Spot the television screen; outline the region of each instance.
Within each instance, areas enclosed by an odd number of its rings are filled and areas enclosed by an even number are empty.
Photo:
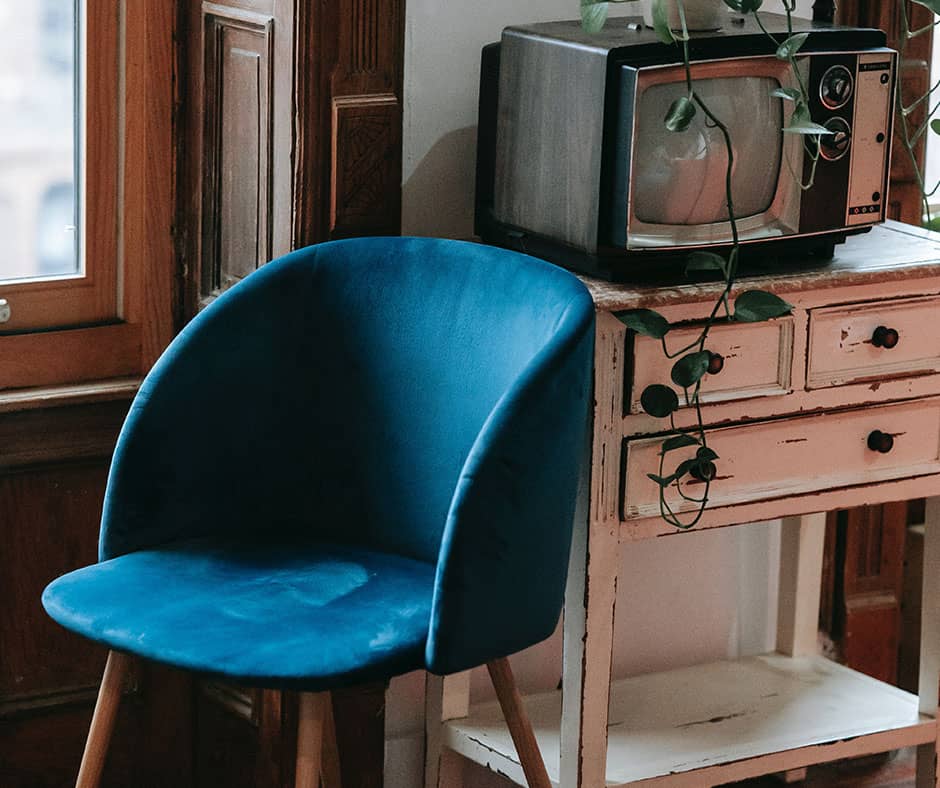
[[[671,104],[688,90],[684,82],[652,84],[638,99],[633,184],[633,208],[636,218],[647,224],[694,225],[728,221],[725,184],[728,158],[721,130],[709,123],[700,107],[688,129],[681,132],[669,132],[663,124]],[[742,218],[763,213],[771,206],[776,191],[781,163],[783,111],[782,100],[770,94],[780,84],[771,77],[722,77],[695,81],[695,89],[709,108],[729,129],[733,144],[734,158],[732,189],[736,218]]]

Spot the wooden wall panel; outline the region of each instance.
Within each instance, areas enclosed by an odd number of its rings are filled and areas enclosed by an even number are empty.
[[[39,600],[44,586],[64,572],[96,561],[98,524],[107,469],[107,459],[50,470],[12,472],[0,477],[0,523],[4,523],[4,537],[0,542],[0,600],[0,654],[0,705],[5,706],[56,703],[56,697],[96,687],[104,665],[101,649],[66,632],[45,615]]]
[[[272,258],[290,250],[292,242],[293,137],[294,133],[293,98],[294,7],[288,0],[231,0],[225,3],[190,0],[181,7],[180,73],[186,75],[181,92],[177,237],[183,264],[183,319],[189,319],[222,292]]]
[[[271,202],[274,174],[271,152],[273,124],[272,106],[273,52],[273,18],[260,15],[224,16],[220,10],[204,15],[205,125],[203,160],[205,187],[203,195],[203,245],[201,295],[203,299],[217,295],[270,259],[272,252]]]
[[[904,542],[907,517],[907,503],[901,502],[887,505],[849,510],[846,514],[845,561],[843,573],[844,625],[843,655],[847,664],[869,675],[889,683],[897,682],[903,575]]]
[[[298,116],[304,118],[296,142],[294,237],[297,246],[335,238],[357,235],[397,234],[400,230],[401,198],[402,96],[404,37],[404,3],[400,0],[340,0],[325,6],[299,5],[296,23],[298,39],[296,96]]]
[[[399,101],[389,94],[363,98],[338,97],[333,103],[333,118],[331,208],[330,234],[333,238],[361,234],[362,227],[369,227],[373,234],[396,234],[400,224],[400,170],[390,158],[389,151],[400,149],[401,109]]]
[[[0,784],[6,788],[58,788],[75,780],[106,655],[105,649],[63,629],[46,616],[39,599],[46,584],[59,575],[95,561],[102,502],[113,446],[130,401],[122,400],[0,414],[0,439],[10,448],[0,463],[0,626]],[[147,785],[187,787],[190,783],[190,677],[151,665],[139,665],[121,712],[119,727],[105,777],[105,786]],[[148,774],[147,782],[139,781],[138,774]]]

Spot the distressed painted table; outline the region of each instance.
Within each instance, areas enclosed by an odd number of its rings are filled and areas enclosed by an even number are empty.
[[[779,605],[776,651],[765,655],[701,665],[611,682],[614,606],[620,551],[636,540],[677,536],[658,516],[658,489],[645,475],[656,470],[662,422],[642,414],[638,401],[645,384],[668,381],[668,364],[655,341],[629,333],[615,314],[638,307],[655,308],[693,334],[720,290],[717,286],[636,287],[587,280],[598,309],[591,473],[576,529],[564,619],[563,690],[525,698],[552,782],[564,788],[612,786],[709,786],[828,761],[910,746],[918,747],[917,787],[937,786],[937,717],[940,656],[940,236],[891,222],[841,246],[829,267],[743,281],[739,290],[758,287],[776,292],[795,306],[791,315],[767,323],[718,326],[708,347],[726,358],[721,374],[707,376],[701,391],[710,444],[721,458],[708,509],[697,530],[783,518]],[[919,698],[831,662],[815,653],[826,510],[928,497]],[[459,786],[461,755],[524,785],[523,772],[496,702],[470,706],[466,675],[428,681],[426,786]],[[868,437],[876,430],[893,437],[893,447],[885,453],[868,448]],[[895,329],[899,338],[894,348],[872,339],[877,327]],[[683,347],[680,328],[668,336],[671,347]],[[676,414],[679,426],[691,424],[692,412]]]

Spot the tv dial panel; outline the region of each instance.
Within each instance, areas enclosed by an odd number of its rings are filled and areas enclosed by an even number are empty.
[[[893,52],[882,51],[859,54],[854,80],[845,66],[835,66],[826,72],[820,84],[820,101],[826,109],[836,110],[846,105],[854,95],[854,117],[851,124],[842,116],[833,116],[822,123],[834,133],[823,139],[821,155],[828,160],[836,160],[850,154],[851,160],[847,207],[846,226],[870,224],[881,219],[885,209],[885,190],[889,157],[885,153],[885,146],[889,145],[893,109],[891,105],[894,62]]]

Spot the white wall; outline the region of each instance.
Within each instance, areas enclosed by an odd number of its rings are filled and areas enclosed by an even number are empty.
[[[624,550],[618,593],[614,673],[620,676],[769,650],[774,644],[779,527],[777,523],[746,528],[684,534],[634,545]],[[529,0],[523,4],[495,0],[407,0],[406,23],[403,195],[403,233],[465,238],[471,236],[480,47],[498,39],[502,28],[511,23],[577,17],[578,0]],[[393,680],[388,694],[386,787],[411,788],[420,784],[423,677],[414,674]],[[512,659],[519,681],[526,690],[555,688],[560,678],[560,633],[552,639]],[[499,780],[471,766],[466,772],[466,788],[505,785]],[[475,698],[491,694],[484,672],[476,674],[473,685]],[[810,17],[812,0],[800,0],[799,11]],[[634,13],[628,3],[612,13]],[[768,0],[768,11],[782,7],[774,0]]]

